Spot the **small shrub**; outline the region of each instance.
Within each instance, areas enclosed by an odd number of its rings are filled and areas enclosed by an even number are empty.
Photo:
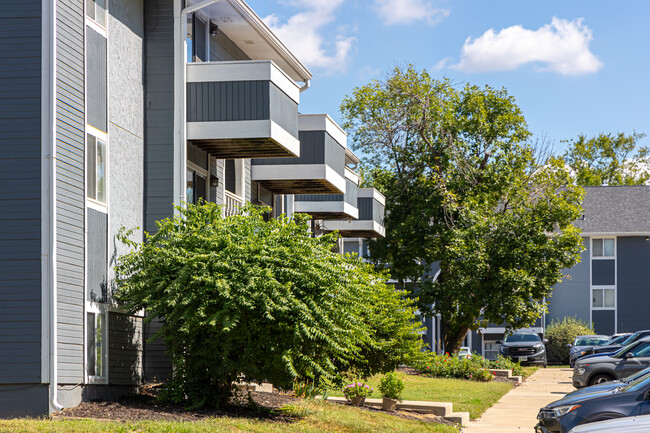
[[[401,395],[405,387],[403,380],[394,372],[389,372],[382,378],[380,382],[379,389],[383,397],[400,400],[401,399]]]
[[[434,377],[456,378],[479,381],[488,381],[492,380],[492,374],[486,369],[491,368],[488,361],[481,356],[475,355],[470,358],[459,358],[448,354],[442,355],[431,354],[430,361],[427,365],[421,366],[418,370],[423,374],[430,375]]]
[[[489,361],[489,369],[507,369],[512,370],[512,375],[517,376],[522,376],[524,371],[523,368],[519,362],[515,362],[510,359],[498,355],[496,361]]]
[[[572,344],[576,336],[583,335],[594,334],[593,329],[585,322],[574,317],[566,317],[561,320],[553,321],[546,329],[546,337],[549,341],[546,345],[547,354],[550,360],[565,364],[569,363],[569,349],[566,344]]]
[[[346,385],[342,390],[347,400],[351,400],[356,397],[367,397],[371,395],[374,389],[364,383],[356,382],[351,384]]]

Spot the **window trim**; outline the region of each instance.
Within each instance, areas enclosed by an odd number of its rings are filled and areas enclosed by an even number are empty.
[[[89,207],[102,212],[107,213],[109,198],[109,151],[110,151],[108,138],[108,134],[101,131],[87,124],[86,125],[86,133],[84,139],[85,144],[84,157],[85,161],[84,162],[85,173],[84,178],[85,183],[84,188],[87,207]],[[86,155],[88,147],[88,135],[93,136],[95,139],[103,142],[105,146],[104,162],[105,166],[104,174],[105,202],[89,197],[89,192],[87,188],[88,176],[88,156]]]
[[[209,170],[201,167],[192,161],[188,160],[186,166],[186,171],[190,171],[195,173],[205,178],[205,186],[206,196],[205,201],[209,203],[211,199],[210,194],[210,183]],[[187,186],[185,195],[187,201]],[[186,179],[186,185],[188,180]]]
[[[617,236],[598,235],[589,237],[589,294],[590,322],[593,327],[593,311],[614,311],[614,331],[617,332],[618,328],[618,318],[617,303],[618,292],[617,288],[618,284],[618,247]],[[614,284],[610,285],[593,285],[593,262],[600,260],[614,260]],[[611,256],[594,256],[594,240],[600,239],[612,239],[614,243],[614,254]],[[594,290],[613,290],[614,294],[614,306],[610,306],[594,307]],[[605,296],[603,291],[603,305],[605,302]],[[604,252],[604,244],[603,246],[603,254]]]
[[[617,306],[617,298],[616,294],[617,294],[616,286],[606,285],[608,286],[591,286],[591,307],[593,311],[601,311],[603,310],[608,311],[615,310]],[[594,299],[594,290],[603,290],[603,307],[598,307],[594,306],[593,297]],[[614,291],[614,306],[605,306],[605,297],[604,292],[605,290]]]
[[[109,326],[109,310],[108,305],[92,302],[86,302],[86,306],[84,316],[84,371],[85,384],[109,384],[109,367],[108,363],[109,359],[108,353],[109,343],[109,334],[108,330]],[[105,365],[104,376],[99,376],[88,374],[88,352],[90,348],[88,346],[88,333],[89,331],[87,321],[88,314],[93,314],[96,321],[97,315],[102,315],[104,318],[103,322],[104,328],[102,331],[102,338],[101,354],[104,367]],[[96,346],[97,342],[95,340],[95,347],[92,349],[96,351]]]
[[[109,0],[105,0],[104,17],[105,15],[105,25],[100,24],[96,19],[92,18],[88,15],[87,7],[87,1],[84,1],[84,14],[86,25],[90,27],[99,33],[106,38],[107,36],[107,32],[109,16]],[[92,1],[95,6],[95,17],[97,10],[97,5],[95,0]]]
[[[590,238],[591,240],[591,248],[590,253],[592,260],[616,260],[617,252],[617,246],[616,237],[608,236],[604,236],[600,237],[594,237]],[[604,256],[606,255],[598,256],[593,255],[594,246],[594,241],[599,240],[610,240],[610,239],[614,241],[614,254],[611,256]],[[605,250],[604,245],[604,241],[603,244],[603,255]]]

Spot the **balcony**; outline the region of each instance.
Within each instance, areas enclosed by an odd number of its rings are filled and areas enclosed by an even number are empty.
[[[244,204],[243,199],[237,195],[231,192],[226,190],[225,193],[225,200],[223,210],[225,217],[236,215]]]
[[[300,157],[294,158],[252,159],[252,180],[258,182],[267,189],[278,194],[342,194],[346,192],[345,169],[346,145],[347,135],[328,115],[304,115],[300,114],[299,121]]]
[[[295,157],[299,155],[298,120],[299,86],[271,61],[224,61],[220,62],[200,62],[187,64],[187,140],[219,159]]]
[[[358,219],[354,220],[326,220],[322,222],[321,228],[326,231],[338,231],[344,237],[359,237],[372,238],[385,236],[385,228],[383,224],[385,203],[385,199],[383,195],[373,188],[359,188],[357,191],[357,206],[359,213]]]
[[[348,218],[357,219],[359,215],[357,204],[357,193],[359,181],[359,177],[350,169],[346,167],[345,172],[346,190],[345,194],[325,194],[295,195],[294,200],[294,212],[308,214],[314,219],[344,219]]]

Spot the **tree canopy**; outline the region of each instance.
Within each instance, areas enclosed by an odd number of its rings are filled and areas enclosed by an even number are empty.
[[[262,209],[251,206],[244,208],[239,215],[223,217],[221,208],[212,203],[177,208],[179,216],[158,222],[158,231],[140,243],[129,240],[127,231],[120,236],[133,250],[120,258],[117,268],[120,286],[118,299],[131,311],[147,310],[147,319],[164,318],[160,335],[165,343],[174,368],[173,377],[167,389],[168,398],[196,406],[219,405],[229,398],[236,380],[259,382],[267,379],[277,387],[290,389],[295,383],[317,387],[340,384],[345,373],[363,376],[388,371],[420,354],[421,340],[412,302],[384,282],[386,277],[358,258],[331,252],[336,236],[329,235],[318,238],[311,236],[305,218],[264,220]]]
[[[459,89],[447,80],[435,80],[426,72],[410,67],[395,69],[385,78],[355,89],[341,104],[345,128],[352,132],[353,147],[364,155],[363,166],[364,182],[381,190],[386,197],[386,237],[370,243],[371,256],[379,265],[390,269],[391,276],[407,288],[415,283],[414,295],[422,312],[441,315],[445,351],[456,351],[469,331],[491,322],[517,328],[533,324],[546,308],[545,301],[554,285],[561,280],[563,270],[577,263],[583,245],[578,231],[570,224],[581,215],[582,188],[576,187],[561,161],[551,158],[540,167],[527,140],[530,135],[522,112],[505,90],[467,85]]]
[[[574,173],[578,185],[587,186],[612,185],[642,185],[647,183],[650,178],[650,150],[644,146],[637,149],[637,142],[646,135],[635,132],[629,136],[623,133],[614,134],[601,134],[592,138],[581,135],[575,140],[568,140],[567,149],[563,156],[564,160]]]

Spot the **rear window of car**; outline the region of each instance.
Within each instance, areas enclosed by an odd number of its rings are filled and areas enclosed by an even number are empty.
[[[541,340],[539,336],[535,334],[514,334],[506,337],[504,341],[506,343],[529,342],[540,342]]]
[[[605,337],[577,337],[574,343],[574,346],[597,346],[602,345],[609,341],[609,339]]]

